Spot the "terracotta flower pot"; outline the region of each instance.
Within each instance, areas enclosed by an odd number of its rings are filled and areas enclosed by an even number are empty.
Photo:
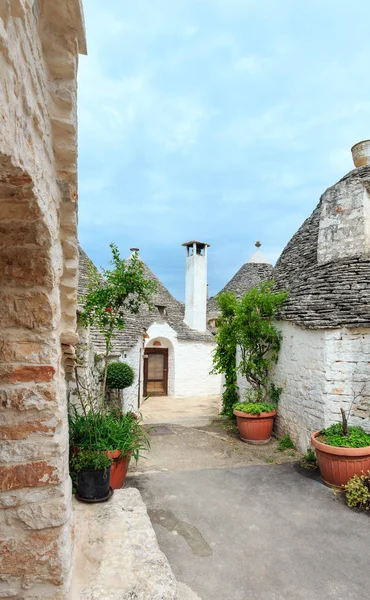
[[[114,459],[111,466],[110,479],[110,487],[113,489],[119,489],[123,487],[124,481],[127,473],[130,457],[130,452],[123,457],[121,457],[121,453],[118,449],[114,451],[105,451],[105,453],[108,457]]]
[[[262,413],[259,415],[255,415],[236,410],[232,411],[236,417],[241,440],[251,444],[264,444],[270,441],[273,426],[274,418],[276,414],[276,410],[266,413]]]
[[[366,165],[370,165],[370,140],[364,140],[354,145],[351,149],[354,164],[356,168],[358,168]]]
[[[363,473],[370,471],[370,446],[359,448],[347,448],[331,446],[318,441],[316,436],[320,435],[321,431],[316,431],[311,438],[311,445],[315,448],[317,459],[323,482],[330,487],[340,488],[348,482],[355,474],[359,476]]]

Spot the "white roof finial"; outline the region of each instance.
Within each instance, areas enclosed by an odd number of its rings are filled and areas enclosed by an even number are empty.
[[[266,258],[264,256],[261,252],[259,248],[261,247],[261,241],[256,241],[255,245],[257,249],[254,253],[248,260],[247,262],[249,263],[270,264],[272,263]]]

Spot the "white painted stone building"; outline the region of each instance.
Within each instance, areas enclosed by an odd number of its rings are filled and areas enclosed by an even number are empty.
[[[182,397],[216,395],[220,393],[221,376],[211,374],[215,340],[212,333],[207,327],[207,244],[195,241],[184,244],[187,254],[186,258],[185,305],[173,297],[148,267],[144,263],[144,276],[157,282],[157,292],[153,298],[154,310],[142,309],[138,315],[127,315],[125,328],[119,333],[113,344],[112,359],[121,360],[131,365],[135,373],[135,380],[132,386],[123,391],[123,404],[125,409],[137,410],[146,395]],[[104,340],[97,330],[90,329],[90,332],[79,331],[88,353],[85,352],[85,362],[89,367],[90,374],[94,375],[96,360],[95,355],[104,353]],[[79,296],[83,296],[86,285],[88,258],[84,252],[80,249],[80,263]]]
[[[348,409],[353,401],[351,424],[360,424],[370,432],[370,303],[370,165],[352,171],[323,194],[317,207],[284,249],[274,269],[274,278],[279,289],[289,290],[290,294],[279,316],[279,326],[283,334],[283,343],[276,371],[276,382],[284,388],[278,410],[277,433],[289,433],[301,451],[307,450],[312,432],[340,420],[340,407]]]

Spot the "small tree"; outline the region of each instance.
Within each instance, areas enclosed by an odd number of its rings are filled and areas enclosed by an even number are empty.
[[[273,320],[278,310],[287,298],[287,292],[274,292],[272,288],[274,282],[266,282],[248,291],[239,301],[236,316],[237,344],[240,348],[241,358],[238,367],[239,372],[245,377],[252,389],[251,400],[258,402],[267,402],[272,400],[276,389],[270,382],[270,374],[272,366],[277,362],[283,334],[274,325]]]
[[[125,328],[125,317],[128,313],[137,314],[142,306],[147,306],[150,310],[152,306],[151,299],[157,289],[156,282],[144,278],[144,267],[136,251],[128,261],[121,258],[117,247],[113,242],[110,246],[112,252],[111,269],[101,269],[101,273],[91,262],[88,273],[87,293],[84,298],[83,305],[83,311],[80,318],[83,327],[93,326],[100,331],[105,341],[103,385],[103,397],[105,397],[109,354],[112,349],[112,341],[120,330]]]
[[[249,401],[260,402],[275,401],[278,391],[270,381],[269,377],[272,365],[277,362],[282,336],[273,323],[274,317],[288,295],[286,292],[274,292],[272,288],[274,282],[266,282],[246,292],[239,300],[232,292],[226,292],[218,297],[218,305],[221,310],[221,315],[218,321],[217,346],[214,356],[214,371],[225,374],[225,391],[223,395],[223,413],[231,416],[234,403],[238,401],[237,370],[243,375],[251,386],[251,390],[247,397]],[[241,358],[239,364],[236,364],[236,351],[239,347]]]

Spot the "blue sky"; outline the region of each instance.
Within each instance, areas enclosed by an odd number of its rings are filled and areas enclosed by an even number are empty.
[[[218,292],[253,252],[256,239],[261,240],[263,253],[274,263],[287,242],[315,207],[322,192],[353,168],[350,149],[356,142],[370,137],[370,38],[368,34],[370,11],[369,0],[312,0],[304,2],[288,0],[138,0],[134,2],[84,0],[89,56],[80,58],[79,85],[79,221],[80,243],[96,264],[106,266],[109,259],[109,243],[114,240],[125,257],[132,245],[140,248],[140,256],[179,300],[184,298],[185,251],[180,244],[193,238],[210,243],[208,276],[210,296]]]

